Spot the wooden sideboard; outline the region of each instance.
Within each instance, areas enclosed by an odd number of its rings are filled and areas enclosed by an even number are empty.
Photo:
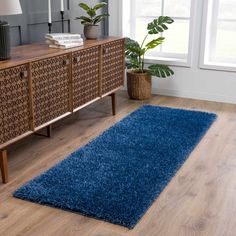
[[[0,61],[0,151],[1,149],[0,162],[3,183],[8,182],[7,150],[7,146],[45,127],[49,137],[51,132],[51,124],[106,96],[110,95],[112,99],[112,104],[113,116],[115,113],[115,91],[122,87],[124,82],[124,71],[125,67],[124,50],[124,38],[117,38],[109,37],[96,40],[87,40],[83,47],[75,48],[66,50],[56,49],[50,49],[46,44],[35,44],[20,46],[12,49],[12,59],[5,61]]]

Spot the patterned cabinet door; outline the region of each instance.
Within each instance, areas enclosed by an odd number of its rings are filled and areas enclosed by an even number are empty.
[[[112,91],[124,85],[124,70],[125,69],[124,64],[124,40],[122,39],[120,40],[114,41],[103,45],[102,50],[102,95],[103,95]]]
[[[26,65],[19,66],[3,70],[0,71],[0,102],[1,106],[0,115],[0,130],[1,128],[0,144],[6,143],[6,142],[30,131],[31,127],[31,123],[30,100],[28,78],[28,66]]]
[[[2,107],[2,103],[3,99],[2,100],[3,96],[2,98],[2,92],[0,88],[0,145],[4,142],[3,137],[3,112],[1,111],[3,111]]]
[[[65,55],[59,56],[34,62],[31,65],[32,88],[33,102],[34,126],[38,127],[59,117],[70,111],[70,106],[69,102],[70,84],[70,65],[69,67],[70,62],[69,55]]]
[[[94,47],[78,51],[73,53],[72,77],[73,97],[73,110],[99,97],[99,47]]]

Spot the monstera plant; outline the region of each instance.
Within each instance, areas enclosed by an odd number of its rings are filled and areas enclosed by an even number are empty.
[[[161,35],[164,31],[168,30],[168,25],[173,23],[174,21],[173,19],[167,16],[161,16],[157,19],[155,19],[147,25],[147,31],[148,31],[141,44],[136,41],[129,38],[126,39],[126,52],[127,68],[129,69],[127,72],[127,81],[128,93],[131,99],[136,99],[141,100],[150,98],[151,94],[151,80],[152,76],[165,78],[170,76],[174,74],[173,70],[166,65],[157,64],[153,64],[145,68],[145,56],[148,51],[154,49],[164,42],[165,38]],[[147,43],[147,40],[150,35],[160,35],[160,36],[152,40]]]

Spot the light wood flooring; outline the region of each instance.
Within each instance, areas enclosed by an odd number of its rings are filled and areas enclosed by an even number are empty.
[[[133,230],[68,212],[15,199],[11,196],[12,192],[28,180],[46,170],[75,150],[89,141],[134,110],[143,104],[142,102],[129,100],[125,92],[118,93],[117,114],[114,118],[111,114],[110,98],[106,98],[82,110],[70,117],[53,125],[53,135],[51,139],[38,136],[31,136],[9,147],[9,163],[10,181],[7,185],[0,184],[0,236],[31,235],[54,236],[132,236],[193,236],[231,236],[236,235],[236,105],[160,96],[154,96],[148,103],[157,105],[214,112],[218,114],[217,120],[183,166]]]

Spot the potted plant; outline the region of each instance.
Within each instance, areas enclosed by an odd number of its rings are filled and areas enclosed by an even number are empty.
[[[97,39],[99,35],[99,27],[98,23],[99,23],[106,18],[110,14],[103,14],[97,15],[97,11],[105,7],[108,4],[105,2],[101,2],[92,7],[87,5],[86,3],[80,3],[79,5],[87,14],[87,16],[83,16],[77,17],[75,18],[81,20],[81,24],[85,25],[84,26],[84,34],[87,39]]]
[[[150,23],[148,24],[147,28],[148,32],[141,44],[141,46],[138,42],[128,38],[126,40],[126,49],[127,69],[128,67],[127,76],[127,84],[129,97],[133,99],[143,100],[151,97],[151,82],[152,76],[160,77],[165,78],[174,74],[173,70],[171,70],[167,65],[153,64],[147,67],[149,68],[144,68],[145,60],[145,56],[146,52],[155,48],[164,42],[165,38],[161,36],[146,43],[146,41],[149,35],[156,35],[161,33],[168,29],[167,24],[171,24],[175,21],[173,19],[167,16],[161,16],[157,19],[155,19]]]

